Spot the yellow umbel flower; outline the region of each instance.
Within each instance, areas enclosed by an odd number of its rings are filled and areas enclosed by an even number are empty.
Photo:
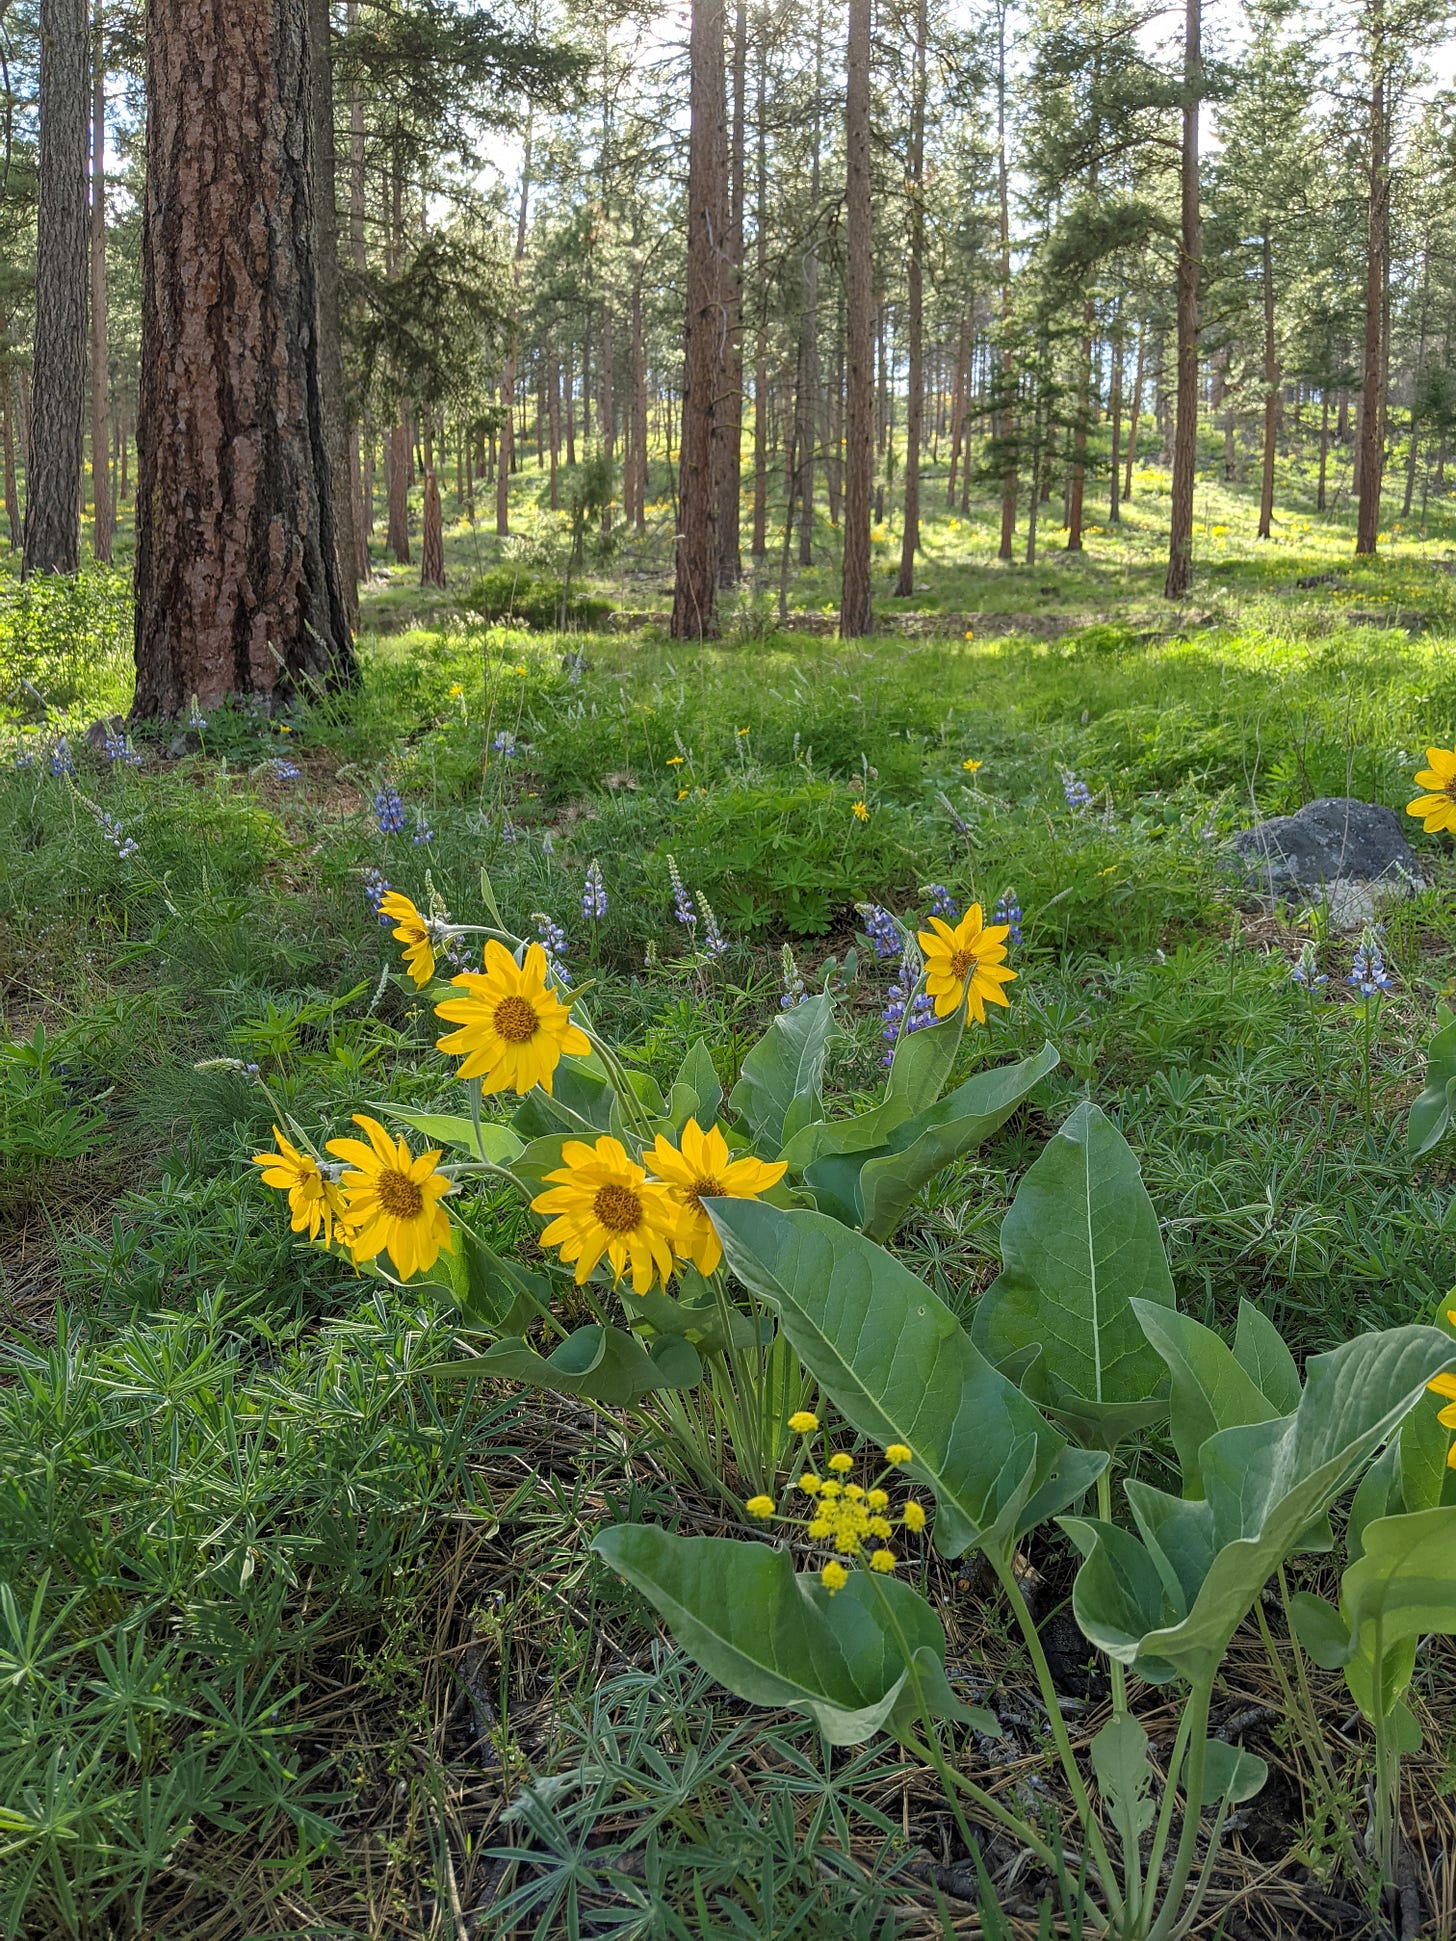
[[[819,1419],[812,1411],[800,1410],[788,1417],[787,1427],[793,1434],[803,1435],[814,1433],[819,1427]]]
[[[901,1466],[909,1462],[912,1458],[912,1452],[909,1446],[899,1443],[893,1443],[887,1446],[884,1453],[887,1461],[893,1465]]]
[[[307,1232],[310,1240],[319,1239],[326,1245],[333,1239],[335,1226],[344,1213],[345,1201],[339,1187],[325,1178],[316,1160],[293,1145],[275,1124],[272,1130],[278,1148],[277,1152],[254,1154],[250,1162],[262,1168],[263,1183],[287,1192],[292,1232]]]
[[[674,1241],[681,1210],[666,1186],[650,1179],[617,1139],[604,1135],[592,1145],[569,1139],[562,1148],[563,1168],[544,1176],[550,1188],[531,1202],[533,1212],[556,1215],[540,1236],[542,1246],[557,1248],[564,1263],[574,1264],[576,1283],[583,1284],[605,1255],[617,1281],[630,1266],[633,1290],[644,1296],[659,1279],[665,1284],[673,1270]]]
[[[893,1552],[886,1548],[881,1548],[874,1551],[868,1559],[869,1568],[877,1573],[888,1574],[895,1569],[897,1560]]]
[[[1414,780],[1417,786],[1429,791],[1408,804],[1406,814],[1423,819],[1423,828],[1428,833],[1447,831],[1456,832],[1456,751],[1430,747],[1426,752],[1428,767],[1416,773]]]
[[[452,1189],[450,1180],[437,1170],[438,1148],[414,1156],[404,1139],[394,1139],[377,1120],[357,1113],[353,1122],[364,1130],[368,1143],[349,1137],[328,1141],[327,1150],[353,1167],[343,1173],[341,1183],[347,1206],[348,1231],[344,1238],[357,1262],[387,1253],[402,1280],[433,1267],[441,1251],[454,1252],[449,1219],[439,1200]]]
[[[661,1134],[646,1158],[654,1173],[668,1185],[680,1210],[675,1246],[678,1255],[691,1261],[704,1276],[715,1272],[723,1257],[723,1248],[702,1202],[709,1197],[757,1198],[781,1179],[787,1169],[785,1162],[765,1162],[751,1156],[733,1159],[724,1134],[716,1123],[705,1132],[693,1117],[688,1119],[676,1148]]]
[[[933,999],[936,1017],[948,1017],[964,1005],[977,1023],[984,1023],[987,1001],[1008,1007],[1009,1001],[1001,987],[1018,975],[1004,964],[1009,925],[983,926],[981,905],[973,904],[953,929],[939,917],[930,917],[930,930],[917,933],[926,964],[926,990]]]
[[[832,1560],[824,1565],[820,1572],[821,1581],[831,1597],[848,1583],[848,1573],[842,1564]]]
[[[918,1533],[924,1530],[926,1523],[926,1513],[923,1506],[917,1500],[911,1499],[904,1504],[902,1511],[902,1522],[905,1528],[913,1533]]]
[[[769,1518],[774,1515],[776,1507],[774,1499],[766,1494],[761,1494],[747,1499],[745,1507],[749,1514],[761,1518]]]
[[[555,1070],[563,1054],[589,1056],[592,1047],[586,1034],[572,1023],[569,1008],[547,982],[547,959],[541,944],[531,943],[520,966],[502,944],[493,938],[486,941],[483,973],[464,972],[450,981],[468,994],[436,1005],[437,1016],[461,1027],[438,1041],[438,1049],[464,1058],[457,1075],[461,1079],[480,1077],[484,1095],[509,1089],[523,1095],[539,1084],[549,1095]]]
[[[410,898],[399,892],[391,891],[380,899],[380,915],[395,921],[393,936],[403,944],[406,967],[418,989],[424,989],[435,976],[436,961],[429,925]]]

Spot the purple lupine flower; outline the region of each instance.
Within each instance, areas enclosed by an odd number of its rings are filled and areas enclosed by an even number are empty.
[[[698,918],[691,897],[683,881],[674,857],[669,853],[667,860],[673,894],[675,919],[695,933]]]
[[[1093,798],[1090,789],[1069,770],[1065,770],[1061,772],[1065,800],[1068,807],[1079,814],[1090,806]]]
[[[53,777],[70,776],[73,771],[72,759],[67,738],[63,735],[58,740],[51,750],[49,760],[50,773]]]
[[[594,857],[588,868],[582,898],[582,915],[585,920],[597,922],[607,914],[608,902],[599,862]]]
[[[1361,941],[1356,950],[1347,984],[1366,998],[1390,991],[1393,982],[1386,969],[1383,957],[1380,927],[1367,925],[1362,933]]]
[[[866,936],[880,959],[898,958],[903,952],[904,942],[900,928],[891,914],[881,905],[860,906],[864,920]]]
[[[392,785],[386,784],[380,787],[373,797],[373,808],[380,833],[385,836],[402,832],[406,825],[405,811],[401,797]]]
[[[98,812],[96,819],[104,837],[114,847],[119,858],[124,861],[130,860],[138,851],[138,843],[126,835],[122,826],[115,818],[104,812]]]
[[[703,948],[709,958],[716,959],[727,951],[727,941],[719,928],[715,914],[705,895],[699,890],[696,894],[697,904],[703,920]]]
[[[383,897],[390,892],[392,886],[378,869],[372,868],[365,873],[364,884],[365,894],[371,910],[379,922],[387,927],[392,921],[380,911]]]
[[[945,886],[941,884],[930,884],[925,887],[925,892],[931,899],[931,914],[953,923],[959,919],[960,909]]]
[[[1290,979],[1314,996],[1328,984],[1327,975],[1319,971],[1317,945],[1312,941],[1306,941],[1302,947],[1299,959],[1290,970]]]
[[[1012,947],[1020,947],[1022,943],[1022,924],[1023,912],[1014,889],[1008,889],[998,898],[993,917],[993,923],[997,925],[1005,924],[1008,928],[1008,944]]]

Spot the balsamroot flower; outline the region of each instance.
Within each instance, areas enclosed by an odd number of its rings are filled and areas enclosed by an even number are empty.
[[[381,896],[379,906],[381,920],[391,920],[395,925],[392,935],[403,944],[406,967],[417,988],[424,989],[435,976],[436,961],[429,921],[419,911],[410,898],[400,892],[391,890]]]
[[[605,1134],[592,1144],[570,1139],[562,1147],[563,1167],[544,1176],[550,1189],[530,1202],[533,1211],[554,1216],[541,1234],[541,1246],[557,1248],[563,1262],[574,1266],[576,1284],[584,1283],[605,1255],[612,1269],[615,1283],[629,1269],[634,1293],[645,1296],[658,1280],[665,1284],[673,1272],[675,1239],[682,1210],[666,1185],[651,1180],[618,1140]]]
[[[538,942],[527,946],[522,965],[493,937],[485,942],[483,973],[463,972],[450,981],[467,994],[435,1006],[437,1015],[460,1028],[437,1041],[439,1049],[464,1058],[456,1076],[462,1079],[480,1077],[484,1095],[509,1089],[523,1095],[539,1084],[549,1095],[554,1073],[562,1055],[589,1056],[591,1041],[571,1020],[569,1008],[549,984],[546,953]]]
[[[1425,832],[1456,831],[1456,751],[1430,747],[1426,751],[1427,768],[1417,772],[1414,778],[1416,786],[1428,791],[1408,804],[1406,811],[1408,815],[1422,818]]]
[[[949,1017],[963,1004],[977,1023],[985,1023],[987,1001],[1009,1007],[1009,1000],[1001,987],[1018,975],[1005,965],[1008,925],[983,926],[981,904],[973,904],[953,929],[937,916],[930,919],[930,930],[916,933],[925,958],[927,992],[933,998],[936,1017]]]
[[[449,1219],[439,1200],[452,1189],[449,1178],[437,1170],[438,1148],[414,1156],[404,1139],[395,1139],[377,1120],[358,1113],[353,1120],[365,1133],[368,1142],[346,1137],[329,1141],[326,1150],[349,1163],[339,1182],[346,1202],[346,1229],[341,1236],[357,1263],[387,1253],[402,1280],[433,1267],[441,1251],[454,1252]]]
[[[787,1169],[785,1162],[765,1162],[751,1156],[732,1158],[724,1133],[716,1123],[704,1132],[693,1117],[688,1119],[676,1148],[661,1134],[645,1157],[656,1175],[667,1184],[680,1211],[674,1245],[677,1253],[707,1275],[715,1271],[723,1259],[723,1247],[702,1202],[709,1197],[757,1198],[780,1180]]]
[[[286,1192],[291,1215],[292,1232],[307,1232],[309,1239],[328,1245],[345,1210],[345,1198],[339,1187],[326,1178],[315,1158],[294,1146],[275,1124],[272,1129],[278,1151],[255,1154],[250,1162],[262,1168],[263,1183]]]

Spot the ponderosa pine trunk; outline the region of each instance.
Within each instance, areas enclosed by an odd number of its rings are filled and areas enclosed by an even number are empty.
[[[1184,598],[1191,588],[1193,573],[1192,538],[1197,446],[1199,318],[1199,287],[1202,249],[1198,135],[1203,73],[1201,46],[1201,0],[1186,0],[1183,73],[1182,147],[1180,173],[1181,216],[1177,284],[1177,377],[1168,569],[1165,582],[1165,598]]]
[[[1370,59],[1369,166],[1364,337],[1355,472],[1358,499],[1356,555],[1373,555],[1377,549],[1384,464],[1386,401],[1386,310],[1389,252],[1389,133],[1386,100],[1386,62],[1383,5],[1376,0],[1372,10]]]
[[[528,118],[525,134],[518,204],[515,246],[512,264],[512,309],[510,341],[501,382],[502,419],[500,437],[500,462],[496,484],[496,531],[498,536],[508,536],[510,532],[509,492],[514,463],[515,430],[514,419],[518,353],[518,323],[515,310],[518,304],[521,269],[525,254],[532,153],[532,129]]]
[[[736,0],[734,15],[727,221],[721,270],[723,286],[723,370],[715,435],[718,458],[717,529],[720,586],[731,587],[742,579],[741,532],[743,380],[743,296],[746,133],[747,12],[745,0]]]
[[[105,172],[104,164],[106,71],[102,3],[97,0],[93,31],[90,172],[90,213],[91,435],[93,498],[93,552],[98,562],[111,563],[113,522],[110,482],[110,448],[108,404],[109,352],[107,317]]]
[[[408,427],[405,421],[405,408],[402,402],[390,430],[386,454],[387,529],[386,545],[397,563],[408,565],[411,561],[409,518],[409,493],[412,465]]]
[[[9,351],[7,318],[3,365],[0,363],[0,436],[3,440],[4,499],[10,544],[13,549],[20,549],[23,537],[18,495],[12,385],[12,371]]]
[[[671,636],[682,639],[716,638],[719,632],[716,599],[718,581],[716,412],[721,376],[722,287],[720,253],[727,206],[723,0],[692,0],[690,39],[690,115],[685,350],[680,457],[679,510]]]
[[[1001,520],[998,557],[1006,562],[1013,558],[1018,496],[1017,466],[1013,454],[1016,429],[1011,400],[1014,372],[1011,327],[1012,302],[1007,141],[1007,70],[1006,25],[1009,0],[997,0],[997,49],[998,233],[1001,281],[1001,408],[997,416],[997,428],[1008,453],[1002,487]]]
[[[846,437],[843,557],[839,634],[845,639],[861,637],[871,632],[870,524],[874,455],[874,312],[870,151],[870,100],[871,0],[849,0],[845,124],[846,168]]]
[[[318,358],[324,438],[328,459],[340,582],[349,631],[357,629],[359,569],[355,525],[348,400],[343,364],[333,76],[330,0],[308,0],[313,149],[314,248],[318,322]]]
[[[150,0],[146,25],[148,117],[143,221],[141,390],[139,400],[134,714],[175,718],[194,694],[205,709],[236,693],[278,699],[301,689],[331,689],[356,678],[340,578],[319,369],[309,14],[304,0]]]
[[[34,339],[27,463],[27,498],[22,572],[73,573],[79,569],[80,504],[84,470],[88,257],[87,136],[90,106],[88,91],[88,0],[42,0],[40,15],[38,182]]]
[[[962,316],[959,330],[955,368],[951,432],[951,446],[948,470],[947,493],[947,505],[953,509],[956,503],[957,474],[966,427],[966,417],[968,336],[970,320],[969,313]]]
[[[1280,377],[1275,326],[1276,311],[1271,238],[1266,225],[1261,240],[1261,269],[1264,333],[1264,403],[1260,509],[1256,537],[1263,539],[1271,538],[1274,495],[1276,446],[1279,416],[1279,387]]]
[[[924,280],[924,141],[927,23],[926,0],[917,0],[906,187],[909,204],[909,253],[907,269],[908,384],[902,542],[895,597],[910,597],[914,591],[914,563],[920,540],[920,472],[925,392],[923,302]]]
[[[755,159],[755,244],[757,301],[754,390],[754,483],[751,552],[755,560],[767,557],[768,440],[767,215],[768,190],[766,109],[768,35],[759,34],[755,72],[755,116],[756,136]]]

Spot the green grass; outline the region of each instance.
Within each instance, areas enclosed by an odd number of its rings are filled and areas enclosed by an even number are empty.
[[[1450,1158],[1408,1165],[1402,1129],[1440,997],[1452,987],[1456,870],[1448,841],[1412,831],[1432,886],[1390,915],[1385,947],[1397,980],[1372,1029],[1345,987],[1353,941],[1321,941],[1331,996],[1311,1008],[1288,969],[1320,922],[1242,912],[1223,855],[1232,829],[1326,792],[1403,805],[1418,752],[1456,724],[1445,510],[1357,573],[1339,521],[1293,520],[1272,548],[1252,542],[1245,496],[1209,486],[1198,614],[1162,610],[1153,478],[1121,535],[1092,532],[1087,557],[1007,570],[990,561],[990,513],[929,528],[926,607],[949,613],[1062,614],[1066,632],[840,643],[771,628],[750,590],[709,649],[644,634],[557,637],[478,624],[452,604],[424,614],[404,575],[372,594],[361,691],[278,719],[221,710],[186,760],[113,765],[84,746],[84,725],[125,702],[126,611],[114,578],[10,594],[0,621],[0,680],[23,765],[0,770],[0,1288],[8,1325],[0,1414],[0,1929],[32,1935],[419,1934],[497,1897],[525,1934],[560,1934],[573,1894],[634,1933],[910,1934],[935,1897],[910,1874],[891,1759],[832,1766],[798,1726],[764,1733],[752,1811],[731,1773],[747,1728],[670,1652],[656,1657],[640,1606],[585,1551],[603,1517],[676,1511],[650,1462],[629,1467],[594,1418],[480,1383],[432,1296],[382,1293],[297,1243],[248,1164],[273,1116],[250,1065],[289,1112],[329,1133],[381,1098],[424,1110],[459,1102],[424,1003],[388,973],[395,954],[363,896],[366,870],[474,918],[484,866],[510,923],[556,920],[615,1040],[662,1080],[703,1034],[727,1079],[777,1003],[785,944],[810,982],[832,956],[843,988],[831,1087],[853,1101],[877,1084],[888,966],[856,941],[858,900],[923,914],[931,883],[988,904],[1014,888],[1026,913],[1013,1004],[968,1055],[1003,1060],[1052,1038],[1064,1062],[1026,1112],[916,1209],[900,1249],[964,1313],[995,1272],[999,1218],[1048,1131],[1086,1094],[1113,1114],[1141,1157],[1186,1310],[1217,1325],[1251,1296],[1307,1351],[1426,1311],[1450,1281]],[[669,854],[731,938],[720,965],[691,969],[671,907]],[[504,1248],[526,1234],[515,1203],[483,1193],[473,1218]],[[368,800],[388,780],[412,812],[404,834],[380,836]],[[612,902],[599,927],[581,921],[580,887],[596,856]],[[632,550],[589,575],[622,598]],[[805,607],[833,597],[828,568],[795,583]],[[970,1606],[957,1606],[971,1661],[990,1648]],[[66,731],[75,774],[52,776],[46,751]],[[1063,771],[1088,783],[1091,808],[1067,807]],[[1433,1649],[1423,1672],[1428,1696],[1450,1661]],[[98,814],[139,845],[123,859]],[[452,574],[477,541],[452,535]]]

